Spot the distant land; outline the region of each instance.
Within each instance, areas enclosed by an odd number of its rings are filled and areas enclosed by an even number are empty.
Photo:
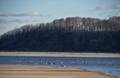
[[[46,23],[42,23],[34,25],[24,25],[23,27],[9,31],[0,36],[0,51],[29,51],[48,52],[104,52],[119,53],[120,51],[120,17],[116,16],[112,17],[111,18],[102,20],[97,18],[90,18],[72,17],[68,17],[64,19],[58,19],[51,21],[53,22]]]
[[[46,57],[92,57],[101,58],[99,57],[106,58],[120,58],[120,54],[118,53],[99,53],[101,52],[97,53],[91,53],[87,52],[83,53],[85,52],[80,53],[76,52],[0,52],[0,56],[33,56]]]

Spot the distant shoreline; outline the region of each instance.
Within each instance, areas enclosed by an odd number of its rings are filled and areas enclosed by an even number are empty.
[[[69,52],[65,52],[67,53],[61,52],[0,52],[0,56],[45,56],[58,57],[113,57],[120,58],[120,54],[118,53],[83,53]]]

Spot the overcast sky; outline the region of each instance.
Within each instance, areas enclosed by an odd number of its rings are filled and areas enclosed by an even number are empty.
[[[91,17],[95,18],[106,19],[112,16],[120,16],[120,0],[0,0],[0,35],[6,32],[15,28],[18,28],[22,26],[22,25],[29,24],[34,24],[44,22],[49,22],[55,19],[75,16],[84,17]]]

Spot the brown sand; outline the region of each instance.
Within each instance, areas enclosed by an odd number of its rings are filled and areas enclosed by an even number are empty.
[[[0,65],[0,78],[114,78],[112,77],[111,76],[99,73],[91,72],[83,70],[82,70],[75,68],[58,68],[46,67],[42,67],[28,66],[24,66],[20,65],[22,66],[8,65]]]
[[[0,56],[46,56],[59,57],[113,57],[120,58],[120,54],[110,53],[82,53],[70,52],[72,53],[68,52],[0,52]]]

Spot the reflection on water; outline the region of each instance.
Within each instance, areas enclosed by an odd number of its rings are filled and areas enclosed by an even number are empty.
[[[88,70],[90,71],[94,71],[101,72],[114,75],[119,76],[120,76],[120,58],[110,58],[94,57],[45,57],[41,56],[43,57],[35,56],[1,56],[0,59],[0,64],[15,64],[30,65],[39,65],[59,67],[75,67]]]

